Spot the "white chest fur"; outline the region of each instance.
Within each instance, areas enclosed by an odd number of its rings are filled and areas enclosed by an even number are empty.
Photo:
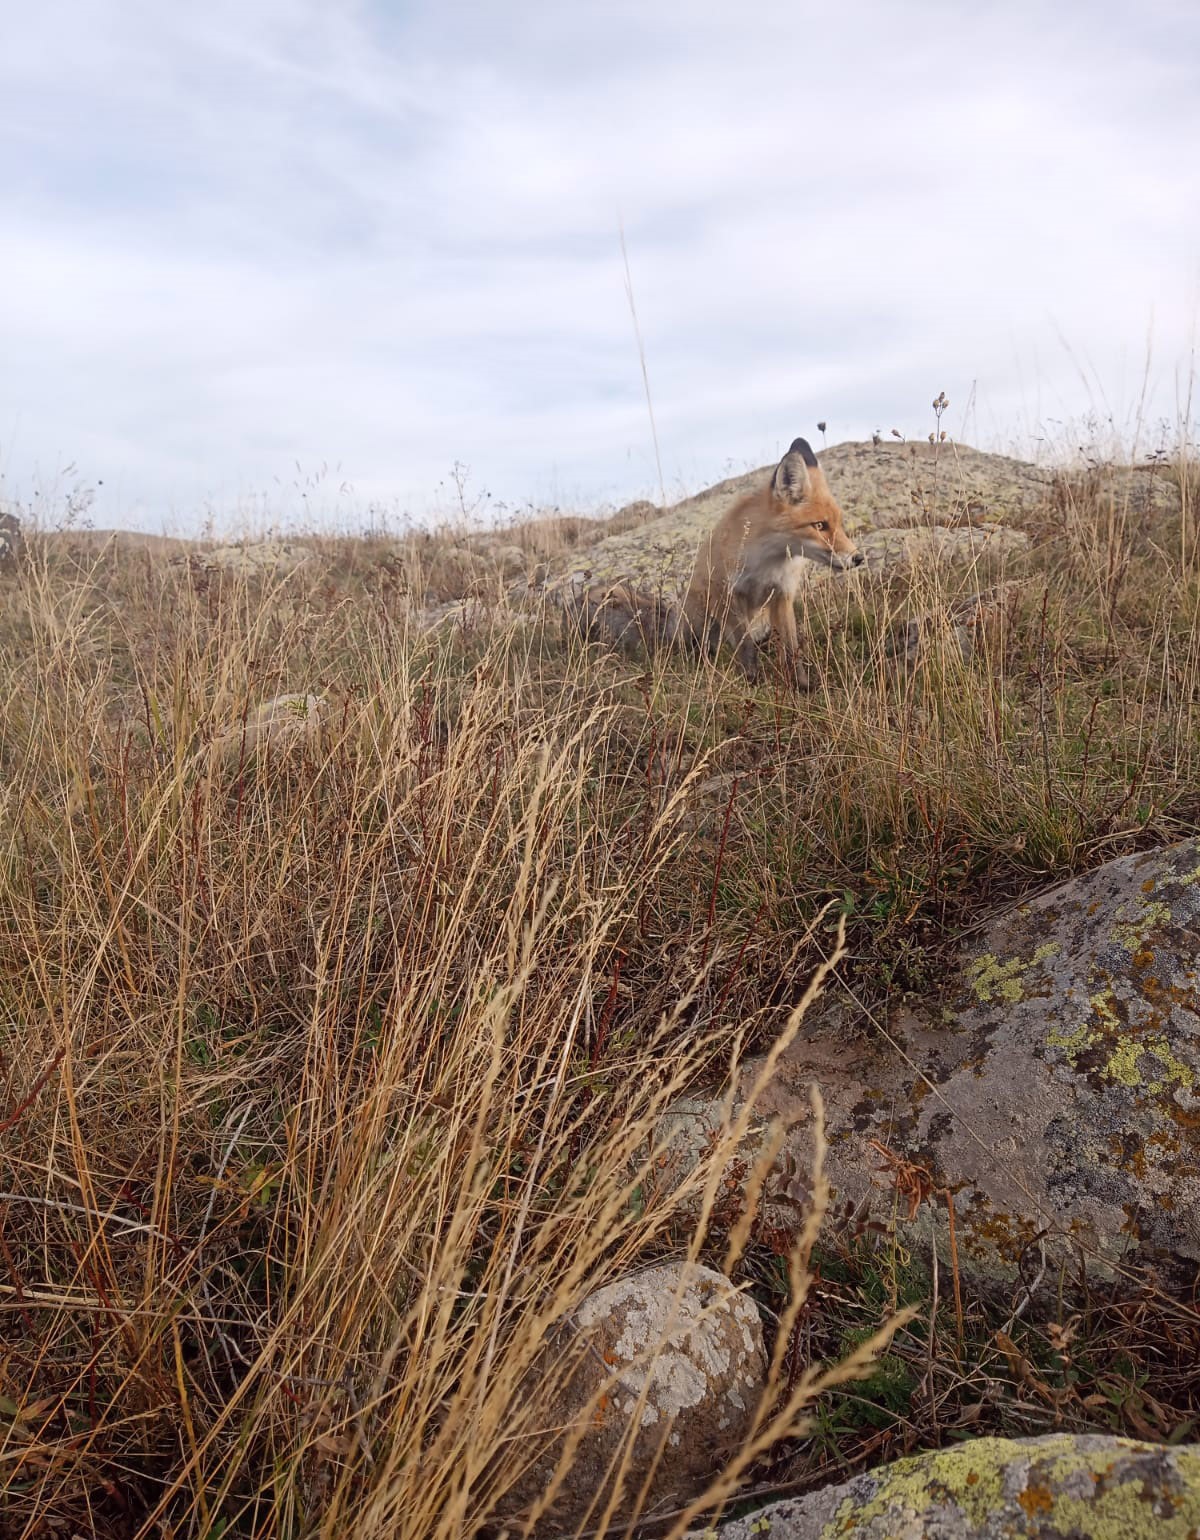
[[[793,598],[805,576],[804,567],[804,557],[795,555],[780,562],[771,575],[771,584],[789,599]]]

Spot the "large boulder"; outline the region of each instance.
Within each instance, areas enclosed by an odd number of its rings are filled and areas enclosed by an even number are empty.
[[[804,1023],[754,1110],[787,1128],[780,1169],[803,1173],[811,1161],[809,1085],[815,1081],[824,1094],[830,1147],[827,1168],[838,1202],[887,1212],[895,1187],[902,1193],[899,1222],[905,1242],[927,1256],[935,1243],[944,1264],[950,1257],[946,1194],[953,1198],[959,1266],[974,1289],[1011,1296],[1016,1284],[1038,1301],[1083,1278],[1130,1283],[1146,1275],[1166,1288],[1194,1287],[1200,1262],[1200,841],[1192,839],[1162,850],[1123,856],[998,916],[967,952],[942,999],[888,1013],[885,1034],[861,1030],[837,998]],[[674,1187],[721,1124],[722,1104],[715,1096],[677,1103],[657,1130],[660,1181]],[[761,1065],[744,1065],[735,1100],[740,1105]],[[761,1129],[743,1151],[742,1170],[762,1145]]]
[[[201,547],[184,552],[171,558],[170,566],[186,568],[193,573],[221,574],[248,579],[286,576],[296,571],[312,559],[312,548],[299,543],[278,539],[263,540]]]
[[[879,444],[848,442],[820,452],[819,460],[870,570],[937,562],[968,562],[984,554],[1005,554],[1024,547],[1028,539],[1012,523],[1050,497],[1051,475],[1025,462],[949,442],[936,445],[884,441]],[[767,466],[729,478],[667,509],[661,515],[581,548],[551,586],[551,596],[560,595],[569,603],[586,585],[628,582],[671,601],[688,580],[700,540],[735,500],[767,482],[775,467]],[[839,577],[810,562],[804,570],[814,585]]]
[[[631,1275],[593,1293],[560,1325],[532,1371],[527,1405],[538,1409],[527,1439],[531,1463],[504,1498],[496,1518],[520,1521],[547,1488],[568,1436],[588,1419],[569,1473],[533,1533],[552,1535],[570,1533],[589,1516],[598,1520],[612,1485],[611,1465],[634,1436],[627,1474],[616,1514],[628,1514],[651,1469],[644,1507],[669,1506],[697,1495],[748,1433],[764,1385],[765,1359],[761,1324],[756,1306],[719,1273],[699,1264],[668,1263]],[[545,1428],[565,1430],[556,1437],[546,1437]],[[546,1381],[546,1394],[537,1396],[538,1380]]]
[[[288,693],[271,698],[246,711],[245,718],[224,729],[212,742],[210,755],[213,765],[228,769],[315,741],[325,715],[325,701],[314,694]]]
[[[1200,1531],[1200,1445],[1166,1447],[1107,1436],[1058,1434],[1026,1439],[979,1438],[954,1447],[901,1460],[821,1491],[778,1502],[716,1529],[691,1532],[698,1540],[887,1540],[1117,1540],[1193,1540]]]

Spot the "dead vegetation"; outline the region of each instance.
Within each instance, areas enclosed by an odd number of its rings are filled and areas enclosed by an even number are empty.
[[[139,544],[32,535],[18,571],[0,580],[0,1529],[6,1535],[461,1536],[487,1520],[526,1409],[516,1391],[552,1323],[588,1289],[642,1260],[692,1249],[754,1291],[774,1334],[773,1408],[790,1411],[737,1467],[751,1488],[807,1485],[966,1433],[1088,1427],[1164,1439],[1194,1436],[1197,1302],[1097,1299],[1049,1324],[997,1318],[943,1281],[940,1305],[889,1238],[887,1202],[939,1201],[913,1173],[881,1172],[881,1209],[870,1221],[806,1229],[721,1214],[713,1192],[700,1230],[655,1189],[645,1137],[672,1096],[788,1030],[811,976],[834,955],[865,1006],[935,985],[959,934],[1000,902],[1124,851],[1200,830],[1200,579],[1192,502],[1148,509],[1114,499],[1100,470],[1060,484],[1029,553],[996,568],[899,574],[823,588],[807,618],[821,684],[811,696],[668,656],[649,662],[586,646],[537,605],[537,569],[588,533],[568,519],[502,536],[529,563],[520,600],[490,546],[446,539],[308,541],[312,558],[288,574],[213,574]],[[953,633],[957,606],[1005,581],[1005,603],[982,607],[968,658]],[[259,732],[263,703],[287,693],[305,702],[303,731]],[[847,1361],[869,1379],[796,1398],[809,1366]],[[912,667],[897,671],[889,650],[896,623],[931,616]],[[862,1346],[908,1306],[917,1313],[871,1363]],[[458,604],[433,633],[417,612]]]

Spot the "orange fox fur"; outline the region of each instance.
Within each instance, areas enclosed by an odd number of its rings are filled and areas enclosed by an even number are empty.
[[[859,565],[863,560],[845,531],[842,513],[807,440],[795,439],[767,485],[735,502],[700,545],[687,593],[677,610],[622,583],[604,592],[590,588],[582,597],[581,614],[590,635],[602,630],[621,644],[637,639],[649,648],[677,636],[714,654],[726,633],[735,643],[737,660],[752,679],[758,672],[758,649],[774,629],[779,632],[800,683],[807,684],[807,675],[798,658],[798,638],[794,604],[804,559],[841,569]]]

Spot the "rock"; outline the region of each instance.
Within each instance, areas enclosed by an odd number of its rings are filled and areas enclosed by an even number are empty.
[[[956,562],[1022,548],[1028,541],[1010,522],[1043,504],[1051,495],[1053,477],[1030,464],[948,442],[933,448],[927,444],[845,443],[821,452],[819,459],[852,533],[874,568],[944,559]],[[732,477],[644,522],[589,544],[568,569],[560,568],[550,595],[577,592],[585,584],[625,582],[671,599],[686,585],[699,543],[733,501],[764,483],[775,467],[770,466]],[[810,578],[815,584],[842,578],[813,564]]]
[[[292,573],[311,559],[312,551],[300,545],[278,540],[222,545],[183,553],[171,558],[170,566],[185,566],[194,571],[252,577]]]
[[[1009,524],[1045,503],[1055,480],[1049,472],[1020,459],[981,451],[951,440],[933,447],[925,443],[901,443],[892,441],[876,446],[863,442],[841,444],[819,456],[845,514],[871,528],[909,524],[917,519],[924,524],[967,521]]]
[[[953,1195],[961,1276],[971,1290],[1052,1304],[1061,1278],[1069,1292],[1084,1279],[1133,1284],[1143,1274],[1169,1289],[1194,1287],[1200,1258],[1200,839],[1118,858],[998,917],[964,956],[942,1001],[892,1010],[886,1024],[891,1043],[854,1031],[848,1006],[816,1011],[783,1057],[755,1112],[787,1127],[781,1170],[804,1173],[810,1165],[808,1085],[815,1080],[824,1094],[830,1150],[826,1165],[836,1202],[888,1211],[897,1177],[902,1195],[916,1183],[926,1194],[911,1217],[901,1201],[900,1240],[928,1258],[935,1243],[944,1268],[949,1256],[945,1190]],[[675,1105],[656,1133],[660,1181],[675,1186],[721,1120],[720,1101],[693,1098]],[[741,1105],[760,1061],[744,1065],[737,1095]],[[761,1129],[744,1151],[743,1167],[763,1141]]]
[[[590,1513],[598,1519],[610,1490],[607,1466],[626,1438],[632,1417],[638,1421],[626,1489],[616,1513],[627,1513],[661,1445],[662,1452],[650,1485],[646,1508],[674,1505],[697,1494],[719,1469],[724,1454],[735,1449],[748,1432],[764,1384],[765,1360],[761,1324],[756,1307],[721,1274],[699,1264],[667,1263],[630,1276],[592,1293],[559,1328],[533,1367],[531,1384],[549,1376],[555,1363],[567,1362],[555,1375],[552,1389],[533,1414],[534,1429],[573,1428],[585,1414],[591,1422],[554,1502],[533,1533],[552,1535],[572,1533]],[[516,1519],[527,1512],[549,1483],[564,1442],[533,1430],[526,1436],[533,1462],[504,1497],[497,1519]]]
[[[1008,556],[1025,549],[1030,542],[1024,532],[1000,524],[988,522],[976,524],[947,525],[937,524],[879,528],[854,537],[868,571],[922,567],[940,563],[953,564],[973,562],[985,555]]]
[[[493,562],[502,575],[512,577],[524,574],[527,566],[527,557],[522,547],[514,544],[502,544],[493,548],[490,553]]]
[[[12,512],[0,512],[0,569],[15,566],[23,546],[23,537],[19,518]]]
[[[771,1504],[757,1512],[714,1529],[690,1531],[696,1540],[873,1540],[1107,1540],[1193,1540],[1200,1531],[1200,1445],[1162,1446],[1103,1435],[1056,1434],[1026,1439],[983,1438],[895,1462],[828,1489]]]
[[[946,655],[954,657],[965,664],[970,661],[975,648],[971,628],[951,612],[942,614],[926,613],[900,624],[889,641],[887,653],[907,670],[936,655],[939,635],[945,644]]]
[[[483,553],[464,545],[458,545],[449,547],[436,553],[439,561],[448,565],[458,566],[466,572],[473,573],[485,572],[488,568],[487,558]]]
[[[433,632],[441,627],[462,625],[467,618],[470,606],[468,601],[461,599],[455,599],[421,607],[412,611],[412,619],[415,629],[422,632]]]
[[[888,645],[888,653],[905,668],[911,668],[936,652],[939,635],[949,646],[950,654],[967,664],[974,654],[978,638],[986,626],[1006,616],[1012,622],[1019,593],[1026,585],[1022,580],[1011,580],[954,602],[941,611],[928,611],[899,624],[894,630]]]
[[[265,753],[275,753],[300,741],[311,741],[319,729],[325,709],[323,698],[310,694],[291,693],[274,697],[249,712],[244,723],[240,722],[226,730],[213,741],[211,752],[213,762],[227,768],[233,768]]]
[[[623,506],[604,520],[604,529],[608,537],[636,529],[662,516],[664,509],[645,499],[639,499]]]

